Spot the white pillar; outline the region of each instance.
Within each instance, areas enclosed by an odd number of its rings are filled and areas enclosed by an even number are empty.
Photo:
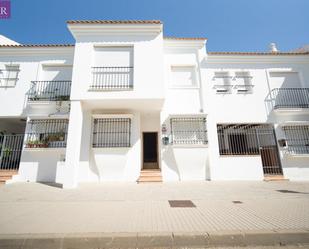
[[[78,170],[80,159],[80,155],[82,143],[82,136],[83,118],[83,114],[82,103],[79,101],[71,101],[70,115],[68,132],[67,143],[66,153],[65,168],[64,173],[63,188],[72,188],[77,187],[77,182]]]

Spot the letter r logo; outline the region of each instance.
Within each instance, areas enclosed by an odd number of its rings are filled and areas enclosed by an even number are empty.
[[[10,0],[0,0],[0,19],[6,19],[10,18],[11,13],[10,4]]]

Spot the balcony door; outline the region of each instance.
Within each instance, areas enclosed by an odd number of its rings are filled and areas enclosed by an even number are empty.
[[[144,132],[143,135],[143,169],[157,169],[159,168],[158,163],[158,143],[157,141],[158,137],[158,133],[156,132]]]

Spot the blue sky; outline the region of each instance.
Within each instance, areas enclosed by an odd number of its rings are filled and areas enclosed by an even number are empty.
[[[159,19],[164,22],[164,35],[169,36],[200,36],[208,38],[208,51],[267,51],[269,42],[276,42],[280,50],[284,51],[293,49],[309,43],[309,0],[22,0],[11,0],[12,16],[9,20],[0,19],[0,33],[21,43],[73,43],[74,41],[66,26],[66,20],[75,19]]]

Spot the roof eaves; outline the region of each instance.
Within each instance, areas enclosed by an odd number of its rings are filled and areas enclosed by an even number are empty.
[[[273,56],[288,55],[308,55],[309,53],[309,52],[208,52],[209,55],[269,55]]]
[[[0,48],[46,48],[63,47],[73,47],[76,45],[72,44],[22,44],[16,45],[10,44],[12,45],[7,44],[9,45],[0,45]]]
[[[168,37],[164,36],[164,39],[171,40],[207,40],[207,38],[205,37]]]
[[[68,19],[67,24],[161,24],[163,23],[159,20],[69,20]]]

